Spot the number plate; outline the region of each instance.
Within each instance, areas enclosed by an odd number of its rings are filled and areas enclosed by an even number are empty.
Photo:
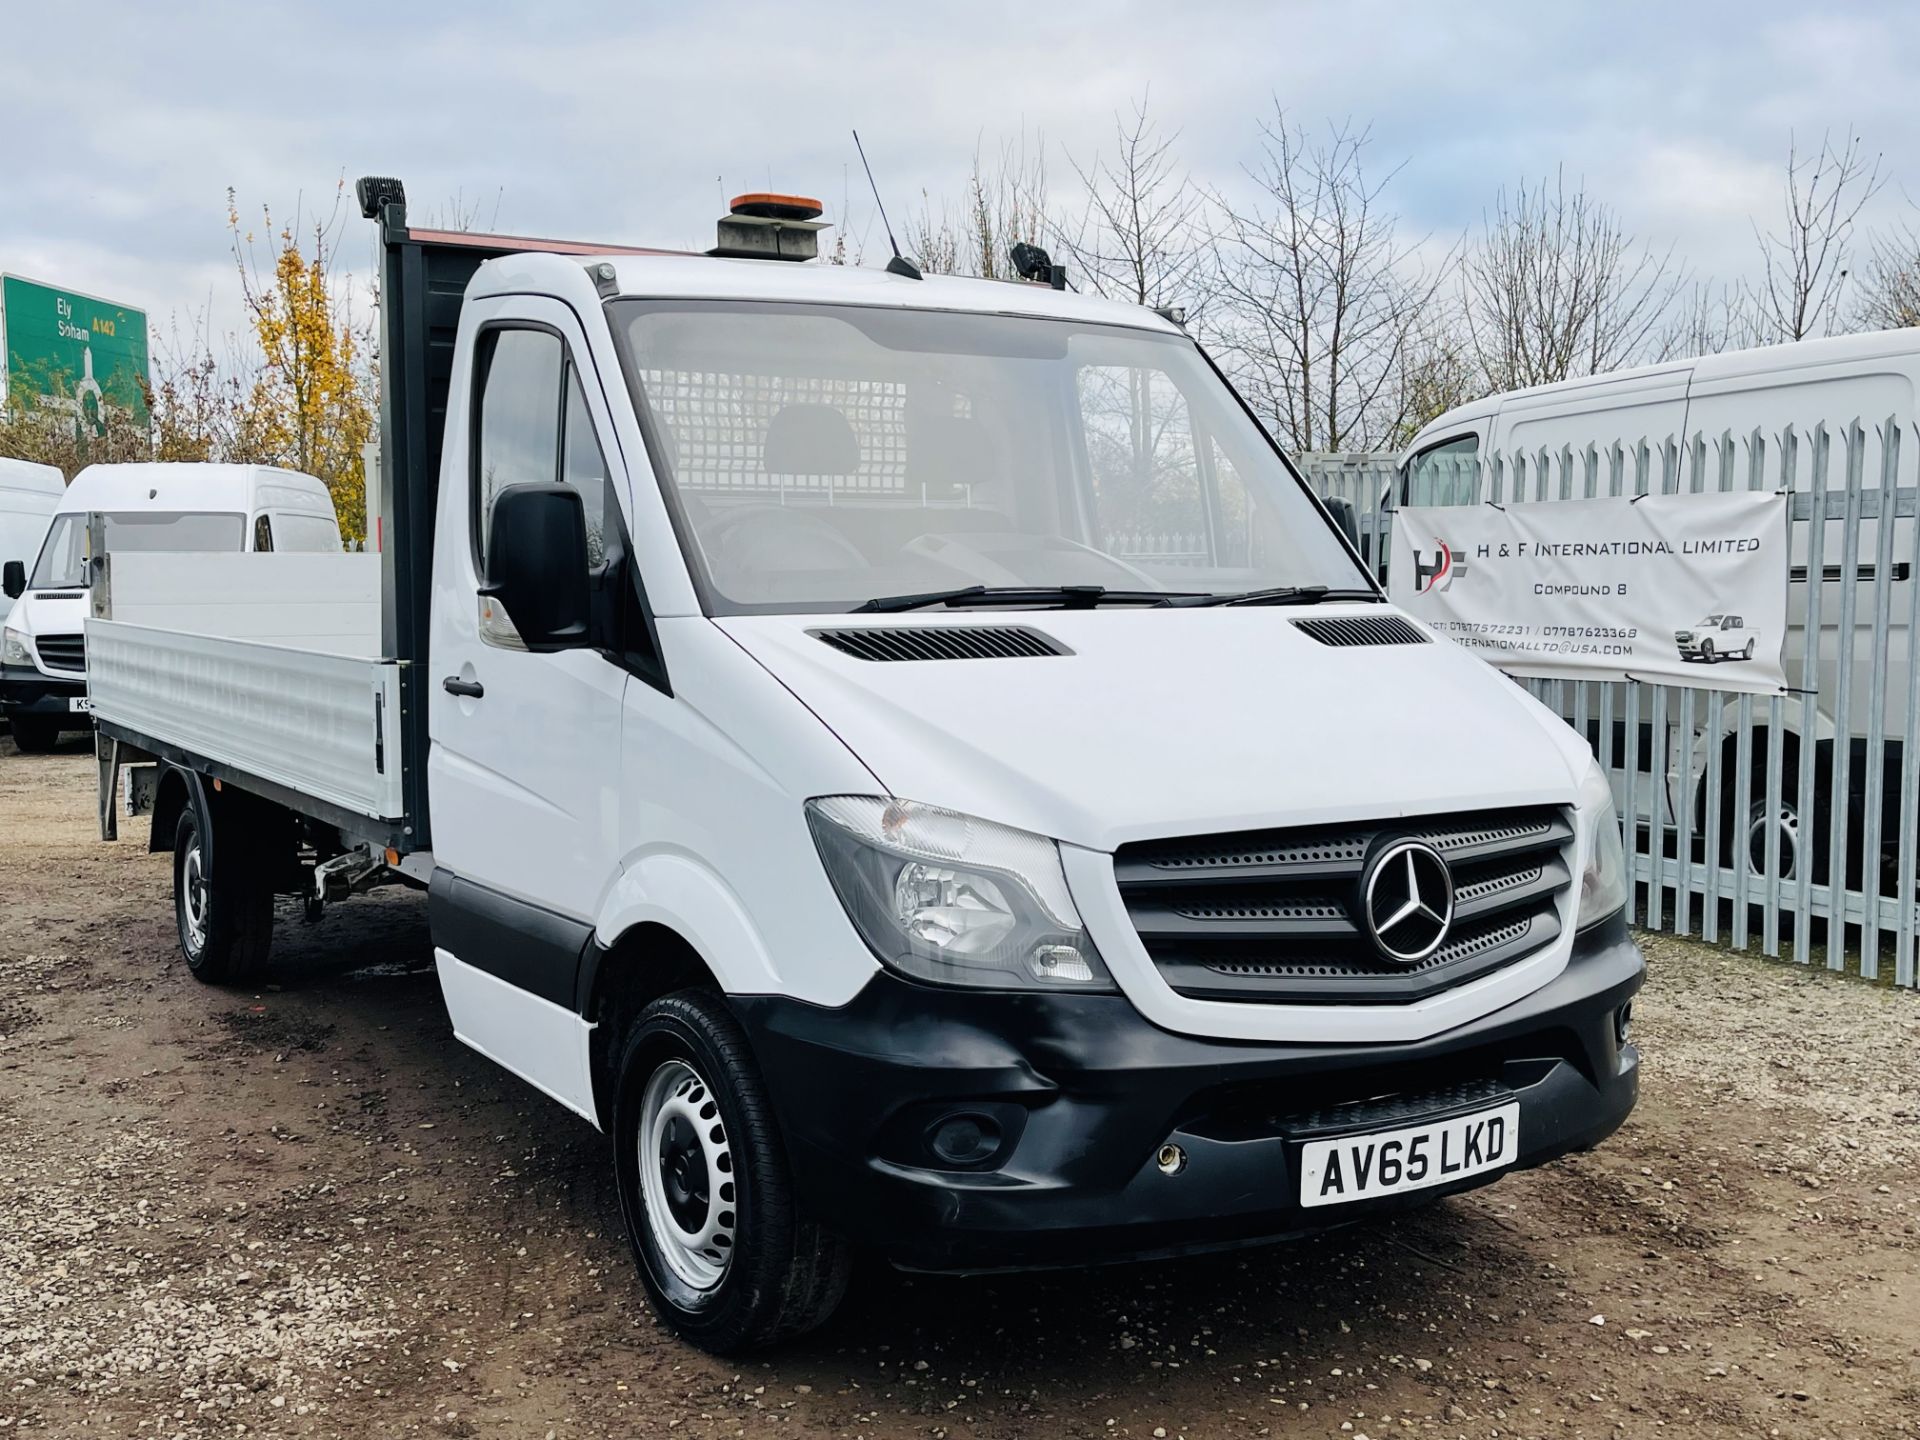
[[[69,713],[89,713],[91,709],[90,697],[83,696],[69,698]]]
[[[1307,1142],[1301,1148],[1300,1203],[1303,1207],[1324,1206],[1431,1187],[1509,1165],[1516,1159],[1520,1105],[1510,1104],[1426,1124]]]

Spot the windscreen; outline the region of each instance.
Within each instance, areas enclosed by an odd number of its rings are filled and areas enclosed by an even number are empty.
[[[337,553],[343,548],[337,524],[332,518],[294,513],[281,513],[272,517],[276,549],[282,551]]]
[[[970,587],[1099,586],[1111,591],[1231,593],[1282,586],[1364,587],[1369,583],[1267,439],[1188,339],[1163,332],[1020,317],[846,306],[630,300],[611,307],[625,360],[690,564],[710,612],[843,611],[879,597]]]
[[[103,515],[106,552],[233,552],[242,549],[243,517],[236,514],[204,512],[128,512]],[[36,588],[78,587],[88,585],[88,514],[68,513],[56,516],[34,568],[30,584]]]

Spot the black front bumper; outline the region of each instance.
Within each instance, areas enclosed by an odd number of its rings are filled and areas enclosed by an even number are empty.
[[[72,712],[70,700],[88,693],[83,675],[68,679],[50,677],[31,667],[0,666],[0,710],[9,715],[17,713],[35,716],[55,716],[70,719],[76,729],[90,722],[85,712]]]
[[[1616,1040],[1616,1015],[1642,985],[1645,964],[1620,918],[1577,936],[1570,965],[1552,982],[1503,1010],[1423,1042],[1386,1045],[1313,1045],[1223,1041],[1173,1034],[1148,1023],[1123,996],[980,993],[925,987],[882,973],[845,1008],[827,1009],[777,997],[734,997],[771,1092],[802,1201],[820,1219],[912,1268],[953,1271],[1046,1266],[1194,1251],[1296,1236],[1414,1205],[1595,1144],[1621,1125],[1637,1099],[1637,1050]],[[1414,1123],[1510,1100],[1520,1104],[1518,1159],[1503,1169],[1398,1196],[1313,1208],[1298,1205],[1300,1147],[1306,1139]],[[945,1120],[962,1113],[983,1118],[1000,1151],[972,1165],[942,1162],[929,1141]],[[1167,1143],[1184,1152],[1178,1174],[1163,1173],[1158,1156]]]

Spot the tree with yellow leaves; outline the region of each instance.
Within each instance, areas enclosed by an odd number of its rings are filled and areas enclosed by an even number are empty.
[[[231,445],[232,458],[286,466],[321,478],[332,495],[342,534],[351,543],[365,538],[365,481],[363,449],[373,433],[376,415],[370,322],[357,318],[345,287],[336,287],[333,273],[344,180],[337,187],[333,214],[304,227],[300,218],[276,228],[269,209],[260,210],[271,261],[263,266],[254,232],[243,229],[234,191],[228,191],[228,216],[233,252],[262,365],[239,405]]]

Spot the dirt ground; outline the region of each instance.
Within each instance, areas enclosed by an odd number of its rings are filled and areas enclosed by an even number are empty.
[[[1193,1261],[1019,1278],[930,1281],[871,1267],[828,1329],[774,1358],[728,1363],[689,1350],[654,1324],[630,1271],[602,1136],[454,1042],[432,980],[423,898],[393,891],[337,909],[315,928],[283,909],[273,981],[254,992],[207,989],[190,979],[173,943],[167,859],[146,854],[144,821],[111,847],[94,839],[91,752],[74,736],[56,757],[21,757],[0,737],[0,1436],[623,1436],[1069,1437],[1920,1436],[1920,997],[1650,937],[1651,982],[1638,1012],[1644,1099],[1626,1128],[1605,1146],[1391,1224],[1357,1227],[1314,1243]]]

